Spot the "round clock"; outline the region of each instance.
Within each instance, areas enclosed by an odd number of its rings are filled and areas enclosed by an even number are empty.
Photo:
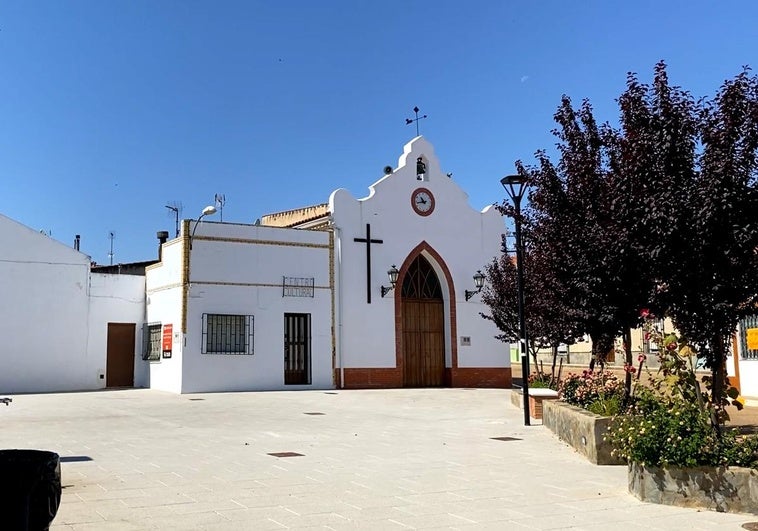
[[[412,207],[417,214],[423,216],[427,216],[431,214],[435,207],[435,200],[431,191],[425,188],[419,188],[414,190],[411,196],[411,203]]]

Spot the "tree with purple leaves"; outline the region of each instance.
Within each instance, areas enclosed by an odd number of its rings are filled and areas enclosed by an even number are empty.
[[[619,336],[623,339],[627,366],[633,366],[630,329],[641,325],[640,309],[649,308],[658,316],[668,316],[714,374],[709,383],[714,403],[722,410],[728,402],[725,363],[729,342],[740,318],[756,312],[758,290],[758,79],[747,70],[726,81],[713,99],[694,100],[686,91],[670,84],[664,62],[656,65],[652,85],[641,84],[635,74],[628,74],[626,91],[619,97],[620,126],[598,125],[587,100],[576,109],[565,95],[555,115],[558,159],[555,164],[543,150],[536,153],[537,164],[526,168],[517,162],[519,172],[528,177],[530,188],[528,204],[524,210],[526,311],[529,334],[539,339],[534,345],[547,346],[589,333],[593,342],[592,365],[602,364]],[[509,258],[503,258],[487,267],[490,288],[483,299],[506,341],[517,337],[514,267]],[[626,378],[627,396],[631,389],[631,371]],[[505,203],[500,210],[510,213]]]

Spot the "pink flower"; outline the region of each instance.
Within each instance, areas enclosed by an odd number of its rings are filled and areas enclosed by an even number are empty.
[[[650,314],[650,310],[646,308],[642,308],[640,312],[640,316],[643,318],[647,318]]]
[[[639,363],[641,363],[645,361],[647,357],[645,354],[640,354],[637,359]]]

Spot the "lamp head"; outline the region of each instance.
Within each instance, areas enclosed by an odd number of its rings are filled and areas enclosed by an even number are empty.
[[[519,174],[509,175],[502,178],[500,182],[505,189],[512,201],[520,201],[523,197],[527,182],[525,177]]]
[[[202,215],[204,216],[216,214],[217,210],[215,206],[209,205],[211,206],[206,206],[202,211]]]
[[[387,272],[389,279],[390,282],[393,288],[394,288],[397,282],[398,278],[399,272],[395,265],[392,265],[392,266]]]
[[[485,276],[479,269],[476,274],[473,275],[473,279],[475,283],[475,287],[479,290],[481,290],[484,284]]]

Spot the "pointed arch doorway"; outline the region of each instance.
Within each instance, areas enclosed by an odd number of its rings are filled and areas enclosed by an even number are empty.
[[[403,372],[403,387],[436,387],[443,386],[445,382],[445,344],[444,303],[441,285],[438,277],[430,263],[422,254],[418,254],[409,265],[402,282],[401,296]]]

